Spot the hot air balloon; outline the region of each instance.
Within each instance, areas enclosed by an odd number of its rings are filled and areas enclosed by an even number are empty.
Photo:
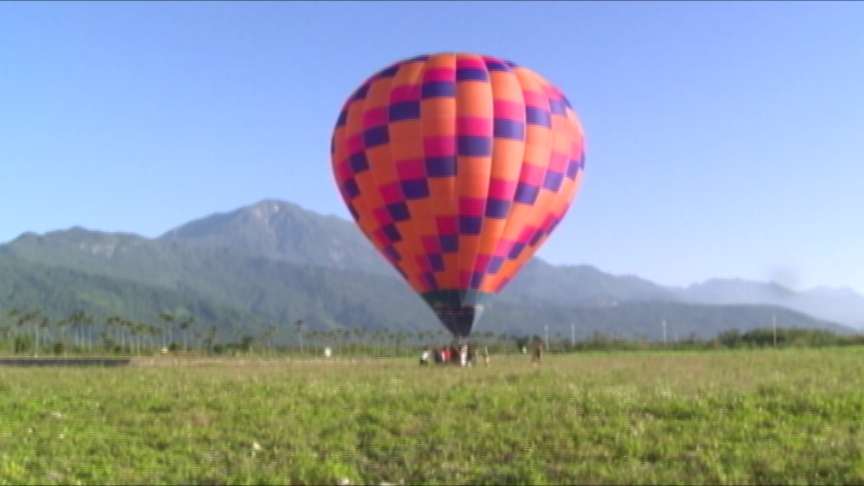
[[[340,113],[333,134],[331,150],[334,176],[348,209],[364,234],[434,311],[440,320],[456,337],[467,337],[480,317],[487,297],[500,291],[540,247],[566,213],[580,185],[585,164],[583,129],[564,93],[533,71],[505,60],[483,55],[445,53],[419,56],[393,64],[370,77],[349,98]]]

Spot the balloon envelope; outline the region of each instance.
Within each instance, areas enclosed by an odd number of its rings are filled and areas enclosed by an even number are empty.
[[[482,312],[484,298],[501,290],[532,256],[564,216],[580,184],[585,162],[582,126],[562,91],[531,70],[491,56],[447,53],[415,57],[395,64],[373,75],[350,96],[338,118],[332,141],[332,164],[338,187],[355,221],[372,243],[434,310],[444,325],[457,336],[467,336]]]

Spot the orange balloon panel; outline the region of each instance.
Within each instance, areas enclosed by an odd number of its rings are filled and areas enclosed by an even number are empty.
[[[538,249],[565,214],[580,185],[584,163],[584,142],[581,124],[561,91],[531,70],[494,57],[469,54],[436,54],[409,59],[392,65],[370,78],[349,98],[338,119],[332,142],[332,167],[343,198],[362,231],[439,316],[443,323],[457,336],[467,336],[481,313],[483,297],[501,290]]]

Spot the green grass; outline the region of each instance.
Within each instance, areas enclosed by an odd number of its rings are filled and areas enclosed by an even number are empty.
[[[864,483],[864,348],[826,348],[821,350],[596,353],[548,357],[540,368],[530,365],[526,356],[494,358],[490,368],[419,368],[414,360],[246,361],[185,362],[176,367],[168,360],[121,369],[40,369],[0,368],[0,483],[334,483],[346,479],[354,483],[762,483]]]

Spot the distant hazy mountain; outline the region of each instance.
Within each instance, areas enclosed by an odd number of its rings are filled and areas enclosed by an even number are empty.
[[[864,297],[850,289],[839,289],[822,287],[800,292],[796,292],[774,283],[765,283],[736,279],[713,279],[703,283],[690,286],[680,291],[679,296],[681,300],[698,303],[725,304],[767,304],[785,307],[825,319],[864,328]]]
[[[818,287],[800,293],[795,303],[788,305],[788,307],[821,316],[825,318],[864,329],[864,296],[849,288]]]
[[[749,281],[741,279],[712,279],[701,283],[692,285],[684,290],[682,294],[686,300],[718,304],[733,302],[738,303],[759,303],[784,301],[792,299],[795,295],[793,291],[774,283],[765,283]]]
[[[288,324],[302,318],[312,328],[440,329],[434,317],[349,221],[308,211],[289,203],[269,200],[247,207],[193,221],[152,240],[131,234],[106,233],[76,228],[39,235],[27,233],[0,248],[0,308],[38,308],[57,316],[81,309],[102,316],[117,313],[136,319],[153,320],[163,310],[196,314],[201,325],[213,325],[234,335],[269,323]],[[547,324],[551,332],[569,335],[571,323],[581,337],[595,332],[651,338],[660,337],[660,322],[666,319],[670,335],[706,337],[729,328],[747,329],[768,325],[773,314],[783,326],[815,327],[845,330],[833,323],[784,308],[781,300],[797,296],[789,290],[740,281],[715,281],[685,289],[666,288],[636,277],[610,275],[589,266],[554,266],[536,259],[490,305],[477,331],[540,333]],[[827,301],[842,304],[853,313],[861,296],[826,291],[806,295],[811,309]]]
[[[517,278],[501,293],[504,299],[544,301],[564,305],[595,306],[613,306],[623,302],[666,301],[675,301],[680,300],[675,291],[634,276],[617,276],[605,273],[589,265],[569,266],[554,266],[536,257],[524,267]]]

